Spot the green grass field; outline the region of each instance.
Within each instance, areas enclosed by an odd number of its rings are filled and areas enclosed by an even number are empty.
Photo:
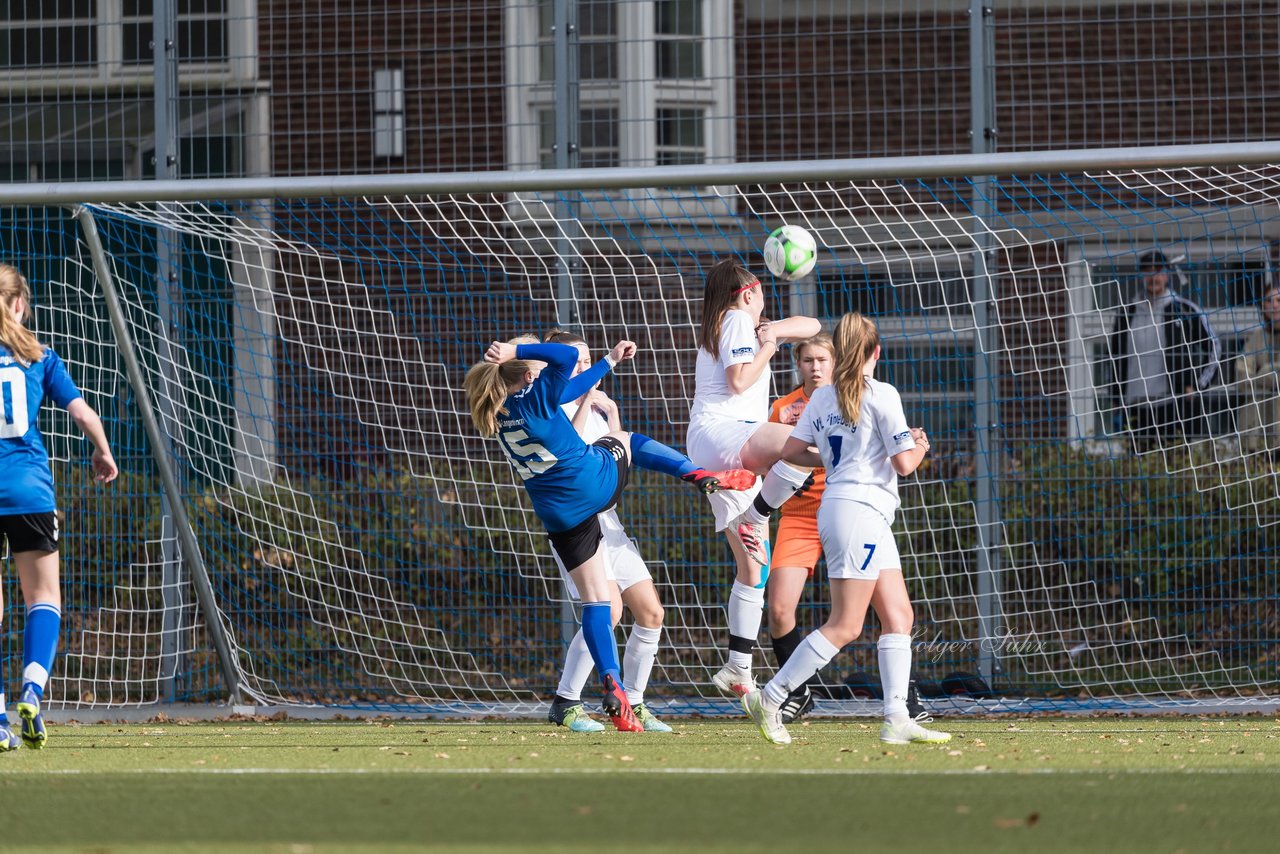
[[[0,850],[106,852],[272,851],[293,854],[380,851],[824,851],[1265,851],[1280,845],[1280,724],[1270,718],[952,720],[946,724],[956,737],[948,746],[883,747],[871,722],[819,722],[791,728],[797,742],[784,749],[767,744],[743,720],[677,722],[675,735],[573,734],[530,723],[290,722],[165,723],[52,727],[48,748],[0,756]]]

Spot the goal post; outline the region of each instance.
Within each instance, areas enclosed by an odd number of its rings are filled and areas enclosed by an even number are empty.
[[[138,495],[170,494],[181,554],[200,557],[176,586],[160,576],[156,545],[166,534],[146,513],[118,513],[76,480],[82,449],[57,413],[46,422],[56,475],[71,487],[64,564],[74,622],[50,694],[66,706],[161,703],[164,662],[182,660],[180,699],[224,697],[227,683],[256,703],[415,710],[443,714],[534,714],[552,693],[561,661],[566,599],[543,534],[505,457],[471,428],[460,380],[490,340],[544,329],[570,316],[597,352],[626,336],[643,352],[607,382],[627,426],[682,447],[693,385],[692,368],[705,269],[729,253],[760,272],[763,237],[784,221],[809,229],[821,248],[816,274],[793,284],[767,281],[769,313],[803,311],[830,324],[850,309],[872,315],[884,336],[882,376],[902,391],[909,419],[928,428],[936,451],[918,475],[904,481],[896,531],[917,616],[916,675],[938,691],[980,673],[993,695],[970,688],[956,708],[1258,707],[1275,688],[1273,555],[1280,501],[1272,420],[1280,390],[1266,374],[1236,370],[1261,326],[1258,304],[1280,257],[1280,144],[1230,146],[565,172],[0,186],[0,199],[32,235],[58,231],[35,205],[82,204],[87,232],[27,242],[39,334],[63,354],[113,430],[135,437]],[[721,663],[731,563],[702,499],[638,471],[619,511],[657,581],[668,614],[650,701],[680,711],[730,711],[708,682]],[[1180,292],[1200,305],[1222,347],[1216,379],[1197,394],[1198,424],[1148,445],[1131,441],[1132,406],[1114,392],[1111,335],[1118,310],[1138,297],[1137,259],[1154,248],[1167,254]],[[853,698],[875,666],[873,621],[825,675],[828,712],[863,710]],[[153,260],[161,243],[174,270],[171,308],[162,321]],[[825,617],[821,571],[806,592],[798,623],[812,629]],[[785,354],[774,360],[775,394],[793,387]],[[117,327],[111,324],[107,279],[118,289]],[[147,425],[146,399],[173,420]],[[179,659],[161,652],[176,631]]]

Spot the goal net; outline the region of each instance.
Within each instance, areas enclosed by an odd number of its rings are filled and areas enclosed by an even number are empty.
[[[638,342],[641,354],[605,381],[627,427],[683,448],[705,270],[730,253],[766,278],[768,315],[869,313],[884,337],[881,377],[901,389],[909,420],[929,430],[934,452],[918,474],[904,480],[897,534],[916,614],[916,673],[927,694],[959,689],[968,673],[987,683],[952,702],[1006,708],[1251,702],[1275,688],[1280,334],[1268,329],[1263,300],[1274,285],[1280,170],[1240,166],[991,178],[832,181],[728,186],[327,198],[255,200],[89,204],[168,447],[151,449],[117,353],[93,259],[75,224],[41,208],[25,212],[25,262],[36,292],[36,325],[106,417],[128,474],[106,491],[88,483],[84,446],[58,413],[45,422],[66,511],[67,632],[51,695],[67,705],[205,700],[222,692],[206,632],[211,617],[225,627],[245,693],[259,702],[516,714],[537,711],[552,694],[574,618],[542,531],[498,443],[480,439],[470,423],[460,381],[490,341],[562,325],[585,336],[597,355],[622,337]],[[618,510],[657,582],[667,616],[649,702],[687,710],[729,709],[708,682],[722,661],[732,560],[703,500],[675,483],[638,471]],[[149,454],[171,458],[219,612],[199,613]],[[1169,284],[1207,334],[1202,342],[1172,341],[1168,322],[1140,323],[1148,279],[1140,268],[1151,249],[1163,253]],[[759,254],[765,235],[784,222],[808,228],[821,248],[815,275],[791,284],[768,279]],[[876,680],[874,617],[823,675],[830,711]],[[826,584],[820,568],[805,593],[798,624],[815,628],[825,616]],[[1152,358],[1170,365],[1166,380],[1195,374],[1194,388],[1167,388],[1167,419]],[[796,385],[788,352],[774,358],[775,395]],[[1128,351],[1116,334],[1119,317],[1130,323]],[[757,666],[774,663],[764,633]],[[1134,380],[1153,380],[1144,404]]]

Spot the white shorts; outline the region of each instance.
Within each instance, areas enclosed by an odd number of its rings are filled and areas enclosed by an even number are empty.
[[[877,580],[882,570],[900,570],[902,565],[890,523],[882,514],[870,505],[847,499],[832,499],[825,495],[818,512],[818,527],[830,579]]]
[[[616,583],[622,592],[640,581],[651,580],[651,576],[643,559],[613,510],[600,514],[601,529],[603,537],[601,546],[606,578]],[[552,548],[552,554],[570,597],[575,600],[580,600],[580,595],[556,551]]]
[[[687,454],[695,465],[710,471],[742,468],[741,450],[747,441],[760,427],[761,423],[703,417],[690,422],[687,433]],[[759,480],[751,489],[743,491],[724,490],[708,496],[715,518],[715,531],[724,530],[751,505],[760,488]]]

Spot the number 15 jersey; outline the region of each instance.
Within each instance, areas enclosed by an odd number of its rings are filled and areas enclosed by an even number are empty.
[[[888,458],[916,447],[908,426],[899,393],[891,384],[869,379],[862,396],[858,423],[850,426],[841,415],[834,386],[826,386],[816,389],[792,433],[792,437],[817,447],[826,469],[826,486],[822,500],[843,499],[857,501],[873,507],[892,523],[900,502],[897,486],[898,477]]]
[[[81,395],[61,359],[48,347],[39,361],[24,367],[4,346],[0,344],[0,473],[0,515],[9,515],[54,512],[56,505],[48,456],[37,426],[38,409],[46,396],[63,409]]]
[[[499,415],[497,439],[522,479],[534,510],[550,534],[571,529],[593,515],[607,509],[619,482],[618,465],[610,452],[599,446],[585,444],[560,406],[584,394],[610,369],[607,361],[602,360],[578,376],[570,376],[579,354],[575,347],[558,343],[517,345],[517,358],[546,362],[546,366],[531,385],[505,399],[506,414]]]

